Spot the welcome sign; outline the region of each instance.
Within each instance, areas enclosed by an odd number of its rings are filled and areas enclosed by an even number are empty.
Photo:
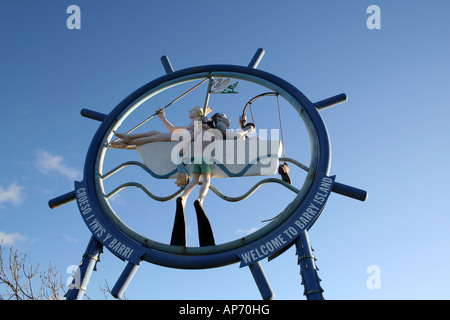
[[[324,208],[332,189],[335,180],[335,176],[329,177],[325,175],[319,179],[320,183],[315,188],[292,215],[287,225],[279,232],[269,237],[263,237],[262,240],[256,241],[250,245],[250,248],[246,247],[246,250],[238,253],[241,262],[240,267],[247,266],[272,255],[285,247],[291,243],[314,222]]]

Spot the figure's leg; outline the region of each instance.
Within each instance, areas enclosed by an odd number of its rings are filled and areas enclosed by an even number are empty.
[[[114,131],[114,134],[121,139],[126,143],[129,144],[130,141],[134,139],[145,137],[149,137],[158,134],[162,133],[156,130],[152,130],[152,131],[141,133],[131,134],[121,133]]]
[[[112,142],[111,143],[110,145],[117,148],[125,148],[129,145],[125,142],[126,141],[121,140]]]
[[[187,199],[187,198],[196,186],[199,184],[200,176],[198,173],[194,173],[192,179],[186,186],[183,193],[180,198],[182,199],[182,201],[183,205],[184,205]]]
[[[198,231],[199,239],[200,246],[204,246],[215,245],[214,237],[211,225],[204,211],[203,206],[203,201],[205,197],[208,192],[210,184],[210,173],[202,173],[202,184],[199,190],[199,195],[198,199],[194,202],[194,206],[196,211],[198,227]]]
[[[210,182],[210,173],[202,173],[202,184],[200,188],[199,187],[199,192],[198,201],[201,203],[199,204],[203,204],[203,201],[207,194],[209,190]]]
[[[177,206],[176,213],[173,230],[172,234],[171,245],[186,245],[185,217],[184,212],[184,207],[188,196],[199,183],[200,176],[198,173],[194,173],[192,180],[186,186],[182,196],[177,198]]]
[[[200,246],[208,246],[215,245],[215,242],[213,232],[209,220],[204,212],[202,204],[197,200],[194,203],[194,205],[196,212],[197,217],[198,229],[199,242]]]
[[[134,145],[139,146],[147,143],[156,142],[171,141],[171,135],[173,135],[169,132],[164,132],[166,133],[160,133],[149,136],[141,137],[129,140],[128,145]]]
[[[185,223],[184,206],[182,202],[182,200],[179,196],[176,201],[176,211],[173,229],[170,243],[171,245],[186,246],[186,230]]]

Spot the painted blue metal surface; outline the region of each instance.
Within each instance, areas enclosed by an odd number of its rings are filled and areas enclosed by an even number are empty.
[[[161,61],[165,70],[166,74],[169,74],[174,72],[174,70],[172,66],[168,57],[166,56],[162,56],[161,59]]]
[[[156,264],[178,268],[209,268],[234,263],[241,260],[241,266],[249,265],[269,255],[260,253],[255,259],[253,251],[276,238],[280,239],[280,235],[294,227],[299,234],[301,230],[310,228],[320,214],[321,210],[305,224],[294,225],[306,209],[299,205],[298,210],[286,221],[273,231],[258,240],[244,247],[225,252],[203,255],[179,255],[162,252],[140,245],[128,237],[107,218],[97,198],[95,181],[96,175],[96,162],[104,137],[117,118],[134,102],[151,91],[168,83],[174,83],[177,79],[185,77],[200,77],[210,74],[225,74],[252,80],[266,86],[274,86],[299,103],[303,108],[297,112],[306,112],[313,125],[319,150],[315,175],[315,180],[312,185],[303,203],[310,203],[316,195],[324,177],[328,177],[331,151],[327,130],[323,121],[314,105],[295,87],[278,77],[263,71],[247,67],[228,65],[210,65],[190,68],[170,73],[155,80],[143,86],[124,99],[102,122],[92,141],[87,154],[84,171],[84,181],[76,184],[77,196],[85,191],[92,211],[91,215],[82,215],[87,225],[100,242],[120,258],[138,264],[140,258]],[[285,238],[278,250],[296,239]],[[97,222],[105,231],[95,232],[99,228]],[[81,206],[79,211],[83,212]]]
[[[86,117],[95,120],[102,122],[105,118],[106,120],[107,115],[102,113],[98,112],[88,109],[82,109],[81,112],[80,112],[83,117]]]
[[[265,236],[251,244],[237,251],[241,261],[240,267],[243,267],[270,256],[290,245],[294,241],[305,231],[310,229],[321,213],[324,208],[332,189],[335,177],[329,177],[325,175],[320,179],[316,180],[311,189],[313,192],[308,195],[288,220],[273,232]]]
[[[102,246],[100,242],[93,236],[92,236],[82,260],[82,261],[72,283],[73,287],[67,292],[66,297],[67,300],[82,300],[86,291],[91,275],[99,258],[99,256],[102,251]]]
[[[99,203],[95,193],[95,189],[89,186],[89,182],[85,180],[81,182],[75,182],[75,186],[77,202],[81,215],[87,226],[95,238],[106,248],[122,260],[126,260],[138,265],[144,253],[142,246],[138,244],[123,234],[106,216]]]
[[[324,298],[322,294],[323,290],[320,284],[320,280],[318,276],[315,260],[309,240],[308,233],[306,230],[298,239],[295,244],[296,244],[298,258],[298,262],[300,266],[303,285],[304,285],[304,294],[308,300],[323,300]]]
[[[120,299],[123,295],[129,284],[137,271],[140,265],[136,265],[130,262],[129,261],[114,287],[112,288],[111,293],[114,297]]]
[[[332,191],[339,194],[358,200],[362,201],[366,201],[368,196],[367,192],[364,190],[346,185],[341,183],[336,182],[333,186],[333,187]]]
[[[333,106],[347,101],[347,97],[346,94],[343,93],[338,95],[313,103],[318,110],[322,110]]]
[[[261,295],[263,300],[271,300],[274,298],[274,294],[272,289],[259,262],[257,262],[249,266],[249,268],[256,283]]]
[[[76,191],[73,191],[69,192],[60,196],[50,200],[48,203],[50,208],[53,209],[68,203],[75,200],[76,197],[75,192]]]
[[[261,48],[259,48],[256,52],[249,64],[248,67],[256,69],[258,66],[265,53],[265,50]]]

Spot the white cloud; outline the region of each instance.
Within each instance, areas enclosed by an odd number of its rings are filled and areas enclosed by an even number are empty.
[[[256,227],[251,227],[251,228],[247,230],[241,229],[234,232],[237,234],[241,234],[248,235],[258,230],[258,228]]]
[[[28,238],[18,233],[9,233],[1,232],[0,230],[0,244],[8,246],[12,246],[18,243],[19,242],[25,242],[27,239]]]
[[[5,189],[2,187],[0,187],[0,203],[9,202],[10,202],[14,205],[18,205],[22,203],[24,198],[22,191],[24,187],[18,185],[14,183]]]
[[[61,156],[53,155],[47,151],[43,150],[38,150],[36,160],[36,165],[39,171],[45,174],[49,174],[53,172],[59,173],[65,176],[69,179],[74,180],[81,176],[81,172],[75,168],[69,167],[64,163],[64,159]]]
[[[78,243],[78,239],[72,237],[68,234],[67,233],[63,233],[62,236],[67,242],[72,244],[76,244]]]

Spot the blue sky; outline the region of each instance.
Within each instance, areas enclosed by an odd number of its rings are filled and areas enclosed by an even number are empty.
[[[68,267],[79,263],[91,235],[73,202],[51,211],[48,200],[74,189],[74,180],[81,180],[86,152],[99,123],[79,116],[83,107],[107,114],[123,99],[139,87],[165,74],[159,58],[167,54],[176,70],[198,65],[219,64],[247,65],[258,48],[264,48],[266,53],[258,68],[281,77],[295,86],[314,102],[344,92],[349,98],[345,104],[321,111],[329,132],[332,148],[331,172],[337,181],[367,190],[370,198],[363,203],[333,193],[321,216],[309,233],[316,256],[325,299],[446,299],[450,298],[449,199],[447,195],[450,130],[448,126],[450,93],[448,76],[450,72],[449,15],[450,3],[442,1],[277,1],[247,1],[238,3],[202,1],[47,1],[2,1],[0,13],[0,71],[0,140],[2,147],[0,185],[0,237],[25,253],[32,264],[45,267],[50,261],[66,279]],[[125,293],[129,299],[259,299],[260,295],[249,270],[235,265],[207,270],[176,270],[143,263]],[[277,259],[261,263],[277,299],[304,299],[295,252],[291,249]],[[103,299],[98,287],[106,280],[112,286],[126,265],[106,250],[88,287],[88,296]],[[273,217],[278,204],[261,205],[260,199],[288,197],[275,187],[260,189],[253,200],[239,205],[241,210],[260,212],[262,217]],[[217,234],[253,228],[219,211],[209,214]],[[81,8],[81,30],[68,30],[66,8],[74,3]],[[373,3],[381,8],[381,30],[368,30],[366,9]],[[379,268],[381,288],[368,289],[367,282],[371,265]],[[298,124],[288,117],[284,126],[286,139],[292,139]],[[180,124],[185,116],[171,109],[168,118]],[[209,195],[205,203],[211,208],[222,203],[215,195]],[[234,122],[243,106],[235,105],[228,111]],[[171,219],[174,203],[170,202],[160,207]],[[130,205],[125,192],[117,200],[117,206]],[[221,182],[223,188],[237,188],[233,181]],[[188,228],[195,229],[194,220],[188,222]]]

